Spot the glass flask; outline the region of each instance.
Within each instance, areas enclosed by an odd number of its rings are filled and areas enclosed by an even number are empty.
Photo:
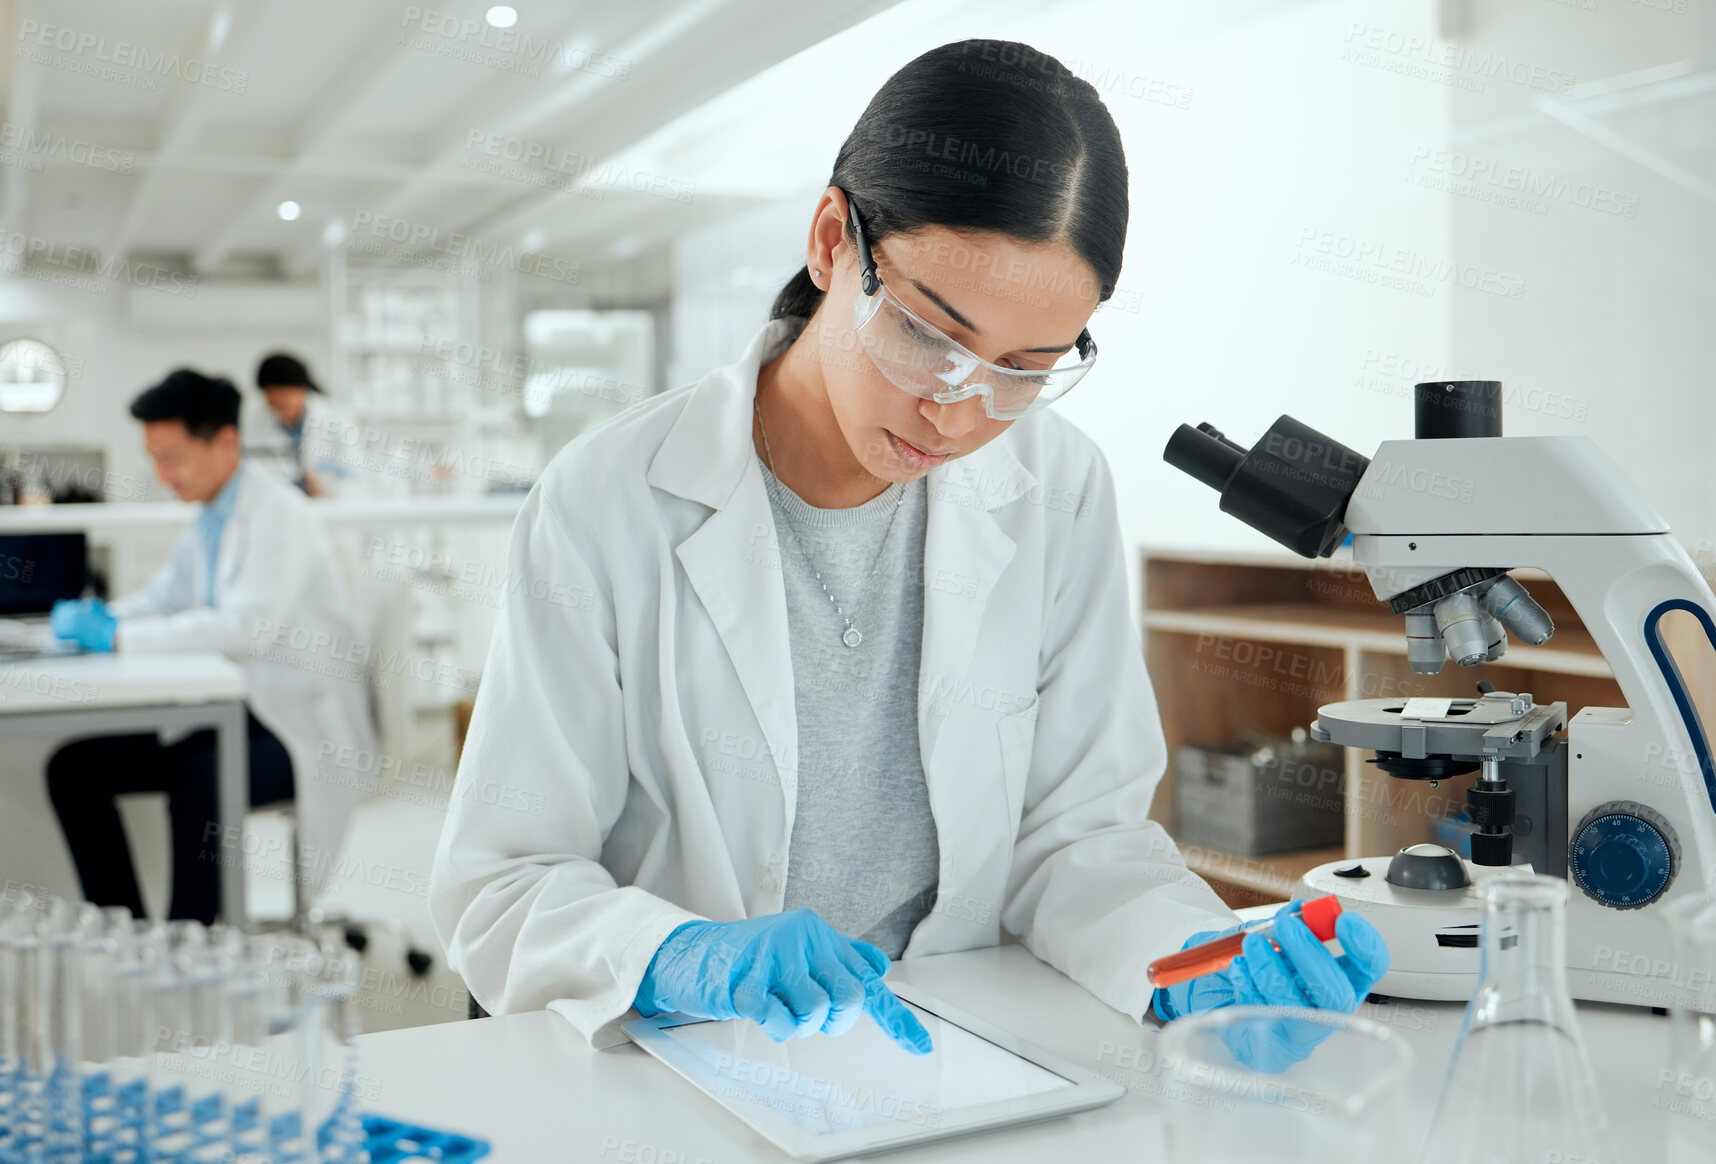
[[[1517,871],[1496,875],[1485,883],[1478,987],[1467,1007],[1463,1025],[1421,1160],[1428,1164],[1540,1164],[1547,1160],[1576,1160],[1584,1164],[1613,1164],[1616,1160],[1566,981],[1565,918],[1568,885],[1560,879]]]
[[[1716,1159],[1716,894],[1700,894],[1682,898],[1666,906],[1665,913],[1676,934],[1672,1021],[1672,1064],[1658,1079],[1658,1092],[1652,1106],[1669,1113],[1667,1164],[1707,1164]]]

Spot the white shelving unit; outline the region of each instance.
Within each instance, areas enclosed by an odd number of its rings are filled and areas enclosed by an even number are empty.
[[[647,310],[546,309],[531,312],[524,318],[524,336],[529,368],[523,395],[523,408],[550,455],[577,435],[651,394],[654,366],[654,319]]]
[[[473,693],[455,679],[477,675],[495,613],[486,592],[472,595],[449,583],[448,562],[480,560],[491,575],[504,558],[504,527],[449,525],[440,518],[446,507],[481,505],[500,490],[513,504],[543,468],[539,442],[522,411],[522,378],[514,374],[518,358],[482,332],[485,284],[475,265],[448,268],[355,265],[336,250],[327,269],[333,361],[330,377],[334,407],[361,433],[354,457],[359,477],[348,490],[376,512],[360,531],[345,533],[367,607],[401,636],[383,652],[400,663],[385,688],[396,739],[387,745],[408,759],[436,751],[455,705]],[[377,540],[408,552],[377,555],[365,549]],[[428,503],[432,513],[413,513],[412,502]]]
[[[539,442],[531,432],[522,410],[522,378],[516,375],[517,360],[499,344],[485,341],[480,325],[483,285],[475,267],[452,271],[430,268],[353,266],[335,251],[328,272],[333,343],[335,404],[363,431],[366,471],[363,492],[384,495],[470,496],[504,488],[527,488],[543,465]]]

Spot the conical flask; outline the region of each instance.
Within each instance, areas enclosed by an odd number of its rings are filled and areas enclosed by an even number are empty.
[[[1612,1164],[1616,1161],[1566,981],[1564,932],[1567,884],[1555,878],[1510,870],[1485,881],[1479,985],[1466,1010],[1463,1026],[1421,1160],[1426,1164],[1541,1164],[1547,1160],[1575,1160],[1590,1164]]]
[[[1674,978],[1672,1069],[1658,1079],[1658,1095],[1652,1105],[1670,1114],[1668,1164],[1708,1164],[1716,1159],[1716,892],[1686,896],[1668,905],[1664,912],[1674,928],[1676,943]]]

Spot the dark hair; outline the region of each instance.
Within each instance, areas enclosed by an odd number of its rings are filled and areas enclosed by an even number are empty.
[[[322,391],[311,378],[307,366],[299,359],[287,352],[275,352],[264,357],[259,364],[256,374],[256,382],[259,389],[265,389],[272,386],[303,387],[316,392]]]
[[[191,435],[205,441],[211,440],[223,428],[238,425],[241,395],[229,379],[207,376],[186,367],[170,372],[162,381],[139,394],[130,405],[130,414],[140,422],[181,421]]]
[[[1029,242],[1064,240],[1096,271],[1100,302],[1110,299],[1119,276],[1128,218],[1128,178],[1119,131],[1094,87],[1054,58],[1017,41],[969,40],[933,48],[895,72],[874,96],[839,151],[828,184],[842,189],[857,206],[872,245],[889,234],[938,225],[958,230],[996,231]],[[811,317],[824,297],[802,268],[777,295],[769,317]]]

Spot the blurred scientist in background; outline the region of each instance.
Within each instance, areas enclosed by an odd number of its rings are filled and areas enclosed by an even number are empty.
[[[336,496],[351,482],[353,466],[341,454],[339,438],[344,419],[328,402],[325,394],[312,378],[306,365],[292,354],[277,352],[264,357],[257,368],[256,381],[290,451],[290,477],[310,497]]]
[[[294,797],[304,852],[333,855],[359,790],[314,777],[317,756],[333,748],[374,748],[374,728],[360,666],[343,673],[325,661],[349,662],[362,636],[334,546],[308,501],[278,475],[249,468],[239,452],[239,392],[230,381],[181,368],[138,396],[131,406],[159,478],[181,499],[201,506],[169,558],[144,589],[107,605],[95,597],[56,604],[51,616],[54,631],[88,650],[139,653],[215,650],[244,667],[248,687],[250,803],[257,805]],[[173,865],[170,917],[213,921],[219,910],[219,848],[210,828],[217,819],[215,735],[203,730],[169,742],[149,733],[78,740],[61,748],[48,762],[48,787],[87,899],[102,905],[124,905],[141,917],[144,907],[113,797],[124,792],[167,791],[172,825]]]

